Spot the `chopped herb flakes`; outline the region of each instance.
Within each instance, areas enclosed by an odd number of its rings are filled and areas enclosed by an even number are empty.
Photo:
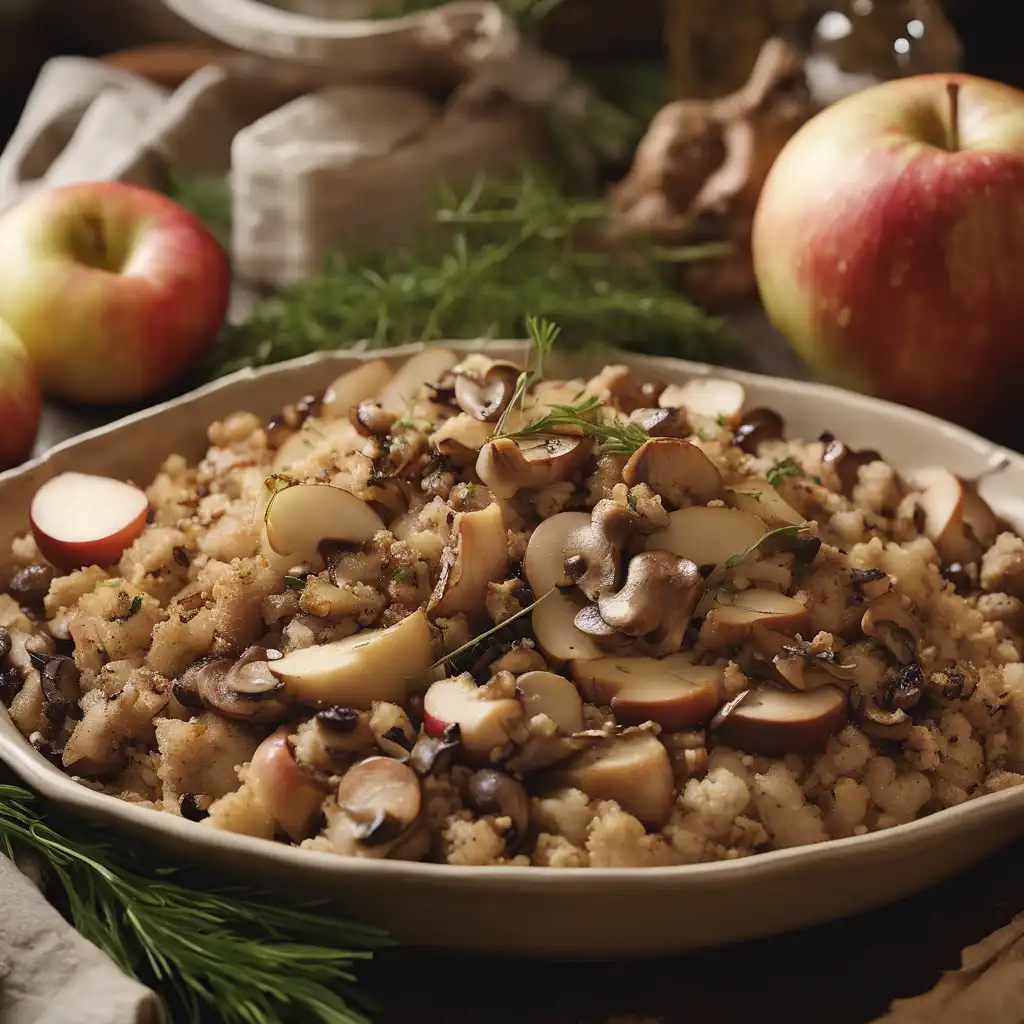
[[[776,488],[789,478],[803,475],[803,470],[794,459],[788,457],[781,460],[776,460],[774,464],[767,472],[766,478],[771,486]]]
[[[285,585],[291,589],[300,590],[304,589],[307,578],[309,574],[301,574],[299,575],[286,575],[284,578]]]

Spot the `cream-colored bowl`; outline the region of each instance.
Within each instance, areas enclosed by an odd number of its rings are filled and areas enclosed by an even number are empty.
[[[68,809],[118,830],[137,834],[171,855],[223,870],[228,877],[281,885],[297,893],[336,897],[344,913],[386,927],[399,942],[439,948],[575,958],[614,958],[671,953],[790,930],[877,906],[913,893],[976,862],[1024,832],[1024,787],[999,792],[887,831],[728,862],[650,869],[473,868],[339,858],[203,828],[180,818],[135,807],[77,785],[33,751],[0,710],[0,757],[36,790]],[[205,426],[213,420],[241,408],[268,417],[286,402],[322,387],[366,356],[343,353],[308,357],[253,372],[240,372],[185,396],[69,441],[17,470],[0,475],[0,550],[26,528],[30,499],[41,482],[70,468],[148,481],[169,451],[197,459],[206,448]],[[748,404],[769,405],[785,416],[788,437],[813,439],[826,429],[854,446],[876,448],[899,470],[936,463],[968,478],[980,478],[980,494],[1018,529],[1024,529],[1024,458],[940,420],[893,405],[824,386],[741,373],[681,361],[624,356],[620,359],[672,383],[707,374],[732,376],[746,387]],[[419,347],[390,350],[385,356],[396,364]],[[495,343],[500,353],[522,355],[516,343]]]

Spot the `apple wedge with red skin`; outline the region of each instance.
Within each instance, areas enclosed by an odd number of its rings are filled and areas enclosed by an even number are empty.
[[[289,727],[281,727],[262,742],[255,752],[245,772],[245,781],[268,813],[293,842],[299,842],[311,836],[327,791],[299,768],[288,741]]]
[[[526,715],[523,704],[515,698],[486,699],[469,674],[437,680],[427,689],[423,699],[425,730],[430,737],[443,738],[451,727],[458,726],[461,747],[468,759],[486,763],[491,760],[493,752],[501,750],[524,730]]]
[[[924,410],[967,426],[980,426],[999,408],[1013,409],[1024,370],[1024,290],[1021,286],[1024,245],[1024,91],[966,74],[944,73],[898,78],[857,92],[823,109],[792,137],[773,164],[759,198],[752,231],[753,261],[761,298],[771,321],[800,354],[812,377]]]
[[[810,753],[822,750],[829,739],[847,723],[847,696],[839,687],[824,685],[808,691],[794,691],[768,686],[760,686],[748,693],[722,720],[716,729],[720,742],[746,752],[774,757],[783,756],[789,753]]]
[[[226,251],[197,217],[162,193],[115,181],[103,181],[36,190],[0,215],[0,316],[23,342],[46,394],[82,403],[97,404],[136,402],[179,380],[216,339],[228,306],[231,274]]]
[[[117,562],[124,551],[145,529],[148,510],[148,500],[144,492],[130,484],[111,478],[67,471],[50,479],[34,495],[30,509],[30,526],[39,550],[56,567],[67,572],[90,565],[109,566]]]
[[[15,466],[27,459],[32,451],[38,431],[41,414],[41,394],[30,360],[21,342],[0,319],[0,470]]]
[[[659,659],[647,657],[611,657],[572,663],[573,675],[587,699],[598,705],[610,705],[616,720],[623,725],[641,725],[651,720],[669,732],[688,728],[708,720],[724,702],[722,686],[723,669],[712,666],[694,666],[688,655],[678,654]]]

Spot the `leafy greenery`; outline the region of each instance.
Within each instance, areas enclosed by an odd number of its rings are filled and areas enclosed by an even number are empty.
[[[323,272],[262,301],[243,324],[227,328],[204,368],[204,376],[218,376],[246,366],[263,365],[321,350],[348,347],[364,342],[371,348],[447,338],[520,338],[524,311],[559,322],[568,348],[602,344],[719,363],[729,361],[738,351],[735,338],[723,319],[711,318],[671,287],[666,275],[679,261],[717,258],[725,249],[717,243],[674,250],[661,249],[641,237],[611,244],[603,232],[611,210],[604,200],[570,198],[548,177],[535,170],[527,170],[513,183],[481,178],[461,196],[441,185],[432,226],[409,246],[383,251],[342,253],[331,258]],[[187,204],[191,197],[183,190],[174,197]]]
[[[380,930],[335,920],[321,904],[285,905],[266,894],[225,889],[197,889],[181,884],[181,867],[139,868],[139,862],[85,824],[68,825],[63,833],[50,826],[37,809],[33,795],[17,786],[0,785],[0,847],[10,856],[21,846],[45,859],[61,889],[74,927],[87,939],[108,953],[121,968],[161,995],[174,1024],[197,1024],[207,1012],[223,1024],[280,1024],[289,1020],[306,1024],[361,1024],[368,1019],[354,1004],[369,1008],[353,987],[353,962],[370,958],[370,950],[392,944]]]
[[[771,486],[776,488],[789,478],[803,475],[803,469],[793,458],[788,457],[781,460],[776,460],[773,465],[766,473],[766,479]]]
[[[600,418],[604,403],[595,396],[590,396],[572,405],[551,404],[549,413],[521,429],[506,435],[515,440],[542,433],[550,433],[554,428],[569,426],[577,429],[584,435],[599,440],[603,452],[611,454],[631,454],[640,448],[649,438],[649,434],[641,426],[616,419],[610,422]]]
[[[527,316],[526,323],[531,345],[526,368],[517,378],[512,397],[498,420],[493,433],[496,436],[500,435],[509,416],[515,410],[521,408],[525,396],[531,387],[543,379],[544,373],[544,361],[551,352],[560,333],[560,328],[546,320],[539,320],[533,316]]]

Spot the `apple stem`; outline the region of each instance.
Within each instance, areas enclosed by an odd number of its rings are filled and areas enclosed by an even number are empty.
[[[960,84],[956,82],[947,82],[947,93],[949,98],[950,114],[949,150],[956,153],[960,148],[959,115],[959,98]]]

